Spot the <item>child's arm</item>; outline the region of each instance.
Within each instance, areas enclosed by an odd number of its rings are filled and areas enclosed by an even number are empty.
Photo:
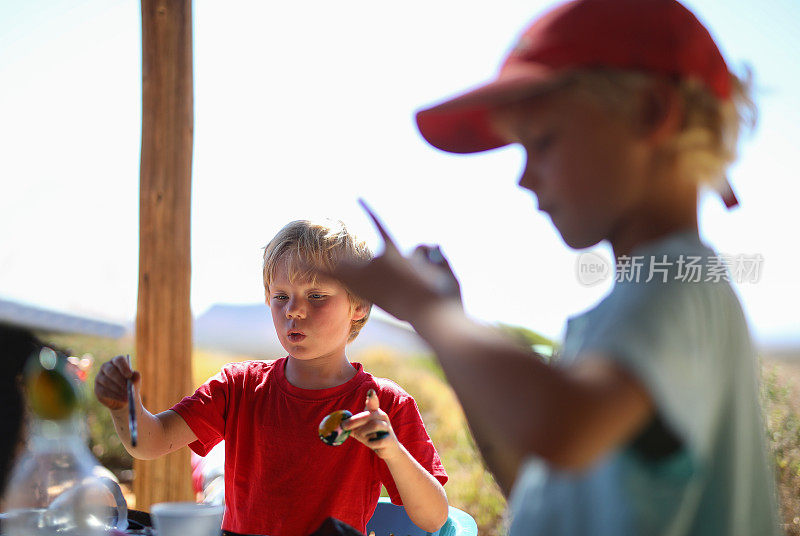
[[[378,397],[371,389],[367,396],[366,410],[352,417],[343,423],[344,428],[350,430],[353,437],[374,451],[376,455],[383,459],[390,471],[406,511],[413,522],[419,527],[429,532],[434,532],[443,526],[448,516],[448,504],[446,494],[438,480],[419,464],[398,440],[393,431],[387,414],[380,409]],[[375,434],[381,432],[388,432],[384,437],[376,439]]]
[[[434,350],[462,405],[479,448],[505,494],[510,493],[520,466],[527,456],[535,454],[562,468],[579,469],[589,465],[600,456],[636,433],[653,414],[653,405],[649,395],[637,379],[603,356],[588,356],[574,366],[560,369],[548,365],[495,330],[470,321],[459,308],[444,305],[421,312],[413,325]]]
[[[404,258],[381,227],[387,251],[366,265],[339,265],[334,272],[350,289],[399,318],[409,321],[435,352],[449,381],[461,402],[473,434],[487,464],[506,495],[510,492],[520,466],[527,456],[535,454],[560,467],[574,469],[584,467],[637,432],[653,414],[653,403],[647,391],[639,381],[604,356],[588,357],[572,368],[558,369],[544,364],[531,352],[521,348],[495,330],[468,320],[461,307],[458,283],[438,250],[422,247],[412,259]]]
[[[131,456],[140,459],[151,459],[156,458],[189,444],[197,439],[185,421],[174,411],[168,410],[153,416],[142,404],[140,394],[141,374],[137,371],[132,371],[123,356],[118,356],[102,365],[95,380],[95,393],[99,401],[109,409],[118,435],[124,446]],[[138,433],[137,447],[132,447],[131,440],[126,385],[129,378],[133,381],[135,397]]]

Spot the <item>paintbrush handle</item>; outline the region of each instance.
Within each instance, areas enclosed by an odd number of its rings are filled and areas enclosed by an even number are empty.
[[[129,378],[127,384],[128,407],[129,411],[129,429],[132,447],[136,447],[138,438],[137,422],[135,405],[133,383]],[[130,369],[130,356],[127,354],[127,361]]]

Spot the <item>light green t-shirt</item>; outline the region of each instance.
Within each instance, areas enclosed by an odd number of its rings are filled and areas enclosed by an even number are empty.
[[[583,472],[560,471],[533,457],[525,462],[510,500],[512,535],[591,535],[595,536],[654,535],[780,535],[772,469],[767,461],[765,433],[758,396],[758,374],[755,354],[741,306],[719,261],[720,257],[700,241],[696,232],[683,232],[647,244],[632,252],[627,270],[618,270],[613,291],[595,308],[569,320],[561,357],[557,366],[567,366],[589,354],[601,354],[617,361],[642,382],[655,402],[658,425],[605,456]],[[656,445],[674,444],[668,452],[654,453],[645,436],[657,435]]]

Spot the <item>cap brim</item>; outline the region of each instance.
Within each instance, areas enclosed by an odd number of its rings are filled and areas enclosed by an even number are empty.
[[[508,145],[508,141],[495,132],[491,122],[490,111],[497,106],[510,103],[546,92],[553,84],[554,77],[551,70],[527,65],[524,69],[505,69],[498,80],[486,84],[429,108],[418,111],[416,115],[417,124],[421,134],[431,145],[444,151],[455,153],[473,153],[492,149]]]

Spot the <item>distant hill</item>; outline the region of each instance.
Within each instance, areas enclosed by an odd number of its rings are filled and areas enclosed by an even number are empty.
[[[126,332],[126,327],[120,324],[76,314],[61,312],[15,301],[0,298],[0,324],[6,324],[40,331],[58,333],[70,333],[88,335],[110,338],[121,338]]]
[[[271,359],[284,354],[274,330],[269,309],[265,304],[240,305],[216,304],[196,318],[194,324],[194,341],[197,348],[254,357],[260,359]],[[351,355],[376,346],[389,348],[399,354],[412,355],[430,352],[425,344],[407,324],[398,322],[379,310],[374,309],[371,317],[357,339],[349,347]],[[791,360],[800,358],[800,345],[795,340],[785,341],[759,341],[760,355],[769,359]],[[505,326],[506,331],[519,332],[521,328]],[[528,338],[537,334],[525,330]],[[530,345],[537,340],[529,340]]]
[[[258,359],[271,359],[285,355],[275,332],[269,308],[263,304],[242,305],[216,304],[194,319],[194,345],[201,349],[225,352],[233,354],[251,356]],[[412,355],[429,352],[428,348],[418,335],[407,325],[386,318],[384,314],[374,310],[371,317],[354,342],[348,347],[351,353],[356,353],[368,348],[377,347],[387,347],[399,354]]]

